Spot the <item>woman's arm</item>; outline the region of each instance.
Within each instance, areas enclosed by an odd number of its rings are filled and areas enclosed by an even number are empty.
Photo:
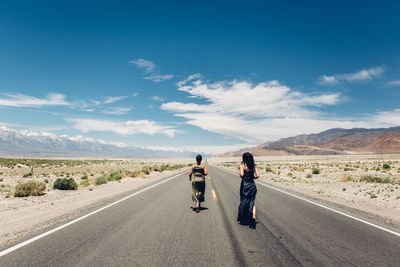
[[[244,169],[245,163],[243,162],[241,162],[240,167],[240,177],[243,178],[244,174]]]
[[[259,171],[256,165],[255,166],[254,168],[255,172],[255,178],[254,176],[255,179],[259,178]]]
[[[203,165],[203,167],[204,175],[208,175],[208,173],[206,165]]]
[[[194,166],[193,164],[189,173],[189,180],[191,180],[194,167]]]

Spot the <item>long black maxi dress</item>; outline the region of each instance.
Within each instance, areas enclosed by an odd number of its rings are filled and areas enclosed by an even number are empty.
[[[257,191],[257,189],[254,180],[254,171],[244,171],[244,175],[242,178],[240,189],[240,203],[238,209],[238,216],[237,220],[242,224],[248,224],[250,223],[250,219],[252,219],[253,207],[255,203],[255,199]]]

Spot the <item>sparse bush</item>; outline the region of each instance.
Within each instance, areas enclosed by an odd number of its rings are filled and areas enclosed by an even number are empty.
[[[119,181],[123,178],[122,177],[120,172],[114,172],[110,173],[107,177],[108,181]]]
[[[44,183],[49,183],[49,180],[46,178],[44,181]]]
[[[73,178],[59,178],[54,182],[53,187],[53,189],[66,190],[76,190],[78,186],[76,182],[75,182]]]
[[[151,174],[150,173],[150,169],[146,167],[145,167],[143,168],[142,168],[141,172],[145,173],[147,175]]]
[[[272,172],[272,169],[268,166],[266,166],[265,171],[268,172]]]
[[[383,183],[391,183],[392,181],[392,179],[388,177],[387,177],[383,179]]]
[[[104,184],[108,182],[107,178],[104,176],[100,176],[102,177],[97,177],[95,180],[95,185],[99,185]]]
[[[89,181],[88,180],[84,180],[80,182],[80,186],[82,186],[86,187],[90,185]]]
[[[312,174],[320,174],[320,170],[317,168],[312,168]]]
[[[30,181],[23,183],[18,184],[16,187],[14,195],[16,197],[23,197],[32,195],[33,196],[38,196],[43,195],[46,188],[46,187],[45,183],[36,181],[34,180],[30,180]]]
[[[81,180],[87,180],[88,178],[88,177],[85,173],[81,178]]]
[[[24,173],[23,178],[31,177],[32,175],[32,173],[30,172],[25,174]]]
[[[390,170],[391,168],[391,167],[388,163],[384,163],[382,167],[383,170]]]
[[[307,178],[312,178],[312,174],[308,173],[306,177]]]
[[[0,182],[4,181],[3,180],[2,176],[1,178],[0,176]]]
[[[371,195],[370,193],[370,198],[373,199],[373,198],[377,198],[377,195],[372,193]]]
[[[339,179],[340,182],[346,182],[353,181],[352,177],[348,175],[343,175],[345,176],[341,176]]]

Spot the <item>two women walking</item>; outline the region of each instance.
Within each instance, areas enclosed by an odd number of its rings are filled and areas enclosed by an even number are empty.
[[[240,224],[248,225],[252,228],[255,228],[256,222],[256,213],[255,198],[257,193],[257,189],[254,180],[259,178],[259,172],[252,154],[247,152],[242,155],[243,162],[240,165],[240,175],[241,179],[240,192],[240,203],[238,209],[238,215],[237,219]],[[197,164],[193,164],[189,174],[189,178],[192,182],[192,199],[196,206],[196,212],[199,212],[202,202],[204,202],[205,185],[205,176],[208,175],[207,169],[205,165],[201,163],[202,159],[202,155],[197,155],[196,160]]]

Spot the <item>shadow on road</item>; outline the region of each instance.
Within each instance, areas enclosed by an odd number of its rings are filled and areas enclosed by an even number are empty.
[[[203,210],[208,210],[208,208],[206,207],[201,206],[199,210],[201,212]],[[189,207],[193,210],[192,211],[196,212],[196,207],[191,207],[193,206]]]

